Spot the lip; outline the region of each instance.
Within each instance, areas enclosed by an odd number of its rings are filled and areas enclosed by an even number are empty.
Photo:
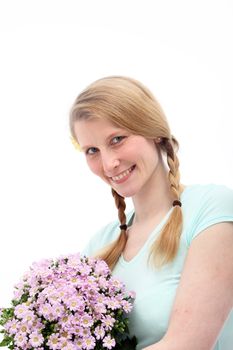
[[[133,168],[127,175],[122,178],[118,180],[113,180],[112,177],[110,177],[111,181],[117,184],[120,184],[128,180],[128,179],[131,175],[135,169],[136,165],[134,165],[132,166],[126,170],[122,172],[118,175],[115,176],[120,176],[122,174],[126,171],[132,168]]]

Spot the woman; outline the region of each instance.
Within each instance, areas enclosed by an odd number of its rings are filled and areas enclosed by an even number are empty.
[[[133,311],[130,316],[130,332],[138,338],[137,350],[176,350],[233,350],[233,191],[225,186],[212,184],[183,186],[180,182],[178,156],[178,142],[171,133],[167,120],[159,104],[149,90],[136,80],[124,77],[114,76],[101,79],[92,84],[78,96],[71,110],[70,119],[71,133],[76,143],[85,154],[88,165],[92,172],[98,176],[110,186],[118,212],[118,220],[106,225],[92,238],[85,251],[87,255],[97,256],[105,260],[111,268],[114,275],[123,280],[128,288],[137,292]],[[135,208],[131,211],[125,214],[125,197],[131,197]]]

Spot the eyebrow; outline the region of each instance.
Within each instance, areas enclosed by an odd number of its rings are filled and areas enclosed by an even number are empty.
[[[112,138],[117,135],[119,135],[119,133],[123,132],[122,129],[119,129],[119,130],[112,133],[106,138],[106,142],[107,142]],[[83,150],[87,149],[93,147],[95,147],[90,145],[89,145],[85,145],[80,148]]]

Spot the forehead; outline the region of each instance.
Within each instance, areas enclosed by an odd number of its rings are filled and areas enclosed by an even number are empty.
[[[97,144],[102,142],[111,135],[118,132],[122,131],[126,130],[125,129],[113,123],[112,122],[102,118],[89,118],[91,119],[86,119],[80,120],[75,122],[74,127],[74,131],[77,139],[81,147],[94,143]]]

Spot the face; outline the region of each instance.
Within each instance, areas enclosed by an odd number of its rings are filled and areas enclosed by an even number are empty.
[[[158,150],[155,144],[154,140],[147,139],[139,135],[134,135],[124,129],[119,127],[112,123],[103,119],[95,118],[75,122],[74,131],[80,146],[85,155],[87,163],[91,171],[98,176],[114,189],[119,194],[124,197],[133,197],[147,186],[154,175],[160,159]]]

